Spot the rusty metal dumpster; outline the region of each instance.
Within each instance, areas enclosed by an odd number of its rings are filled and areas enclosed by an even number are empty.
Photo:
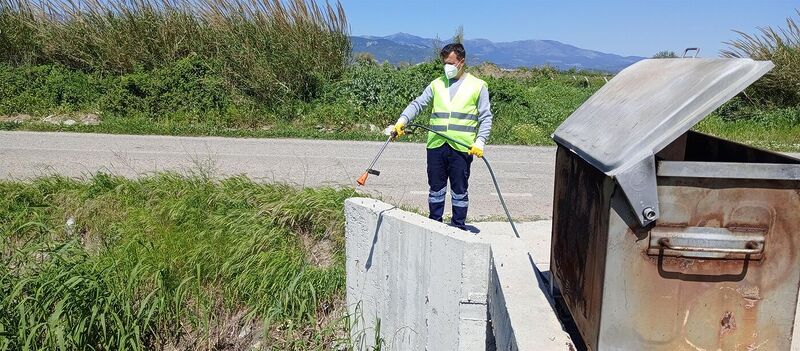
[[[589,350],[789,350],[792,346],[800,273],[800,160],[692,131],[696,123],[770,70],[773,63],[741,59],[665,59],[640,61],[621,72],[581,106],[552,135],[557,144],[551,262],[552,277]]]

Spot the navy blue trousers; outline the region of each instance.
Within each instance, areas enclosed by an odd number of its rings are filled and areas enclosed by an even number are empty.
[[[467,214],[469,202],[468,195],[468,181],[470,174],[470,167],[473,157],[465,152],[456,151],[446,143],[440,147],[433,149],[427,149],[427,170],[429,189],[429,195],[428,200],[430,213],[428,217],[441,223],[444,211],[448,180],[450,184],[452,205],[452,216],[451,225],[462,229],[466,229],[465,221]]]

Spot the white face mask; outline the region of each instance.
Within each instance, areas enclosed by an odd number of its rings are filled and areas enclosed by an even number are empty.
[[[444,66],[445,76],[449,79],[455,78],[458,72],[458,68],[454,65],[450,64],[445,64]]]

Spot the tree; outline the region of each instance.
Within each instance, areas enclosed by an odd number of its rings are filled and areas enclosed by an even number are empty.
[[[459,43],[463,44],[464,36],[464,32],[463,25],[459,25],[456,29],[455,33],[449,43],[444,43],[437,34],[433,40],[432,44],[433,56],[434,54],[433,61],[436,62],[440,62],[440,57],[439,57],[441,49],[447,44],[452,43]]]
[[[354,62],[359,65],[373,65],[377,64],[377,60],[375,58],[371,53],[367,52],[359,52],[354,54]]]
[[[459,27],[457,28],[452,40],[453,43],[459,43],[463,44],[464,34],[464,30],[463,25],[459,25]]]

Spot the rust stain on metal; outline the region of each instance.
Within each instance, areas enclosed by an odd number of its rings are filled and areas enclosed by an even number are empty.
[[[636,298],[648,300],[638,302],[640,307],[648,307],[635,315],[633,324],[641,334],[648,335],[664,347],[658,349],[712,349],[735,350],[758,349],[785,349],[781,343],[791,336],[798,277],[798,247],[800,243],[796,227],[800,220],[800,197],[795,190],[767,181],[732,181],[717,179],[712,182],[701,179],[659,179],[659,198],[666,206],[662,207],[662,217],[659,226],[682,227],[714,227],[767,232],[762,260],[734,259],[696,259],[647,255],[647,245],[631,245],[630,249],[637,250],[644,265],[630,265],[623,273],[634,286]],[[786,314],[786,321],[776,322],[778,313]],[[662,330],[662,337],[652,337],[652,330]],[[771,306],[761,304],[766,299],[770,299]],[[718,333],[711,332],[708,327],[719,328]],[[626,236],[633,236],[634,230],[629,229]],[[716,324],[711,321],[712,316],[716,316]]]
[[[607,240],[608,200],[612,184],[606,176],[566,149],[560,146],[557,152],[555,194],[551,248],[551,265],[557,286],[561,289],[565,302],[589,349],[596,349],[598,326],[600,322],[605,256]]]
[[[725,312],[725,313],[720,321],[720,337],[723,337],[729,334],[736,329],[736,322],[733,313],[729,312]]]

